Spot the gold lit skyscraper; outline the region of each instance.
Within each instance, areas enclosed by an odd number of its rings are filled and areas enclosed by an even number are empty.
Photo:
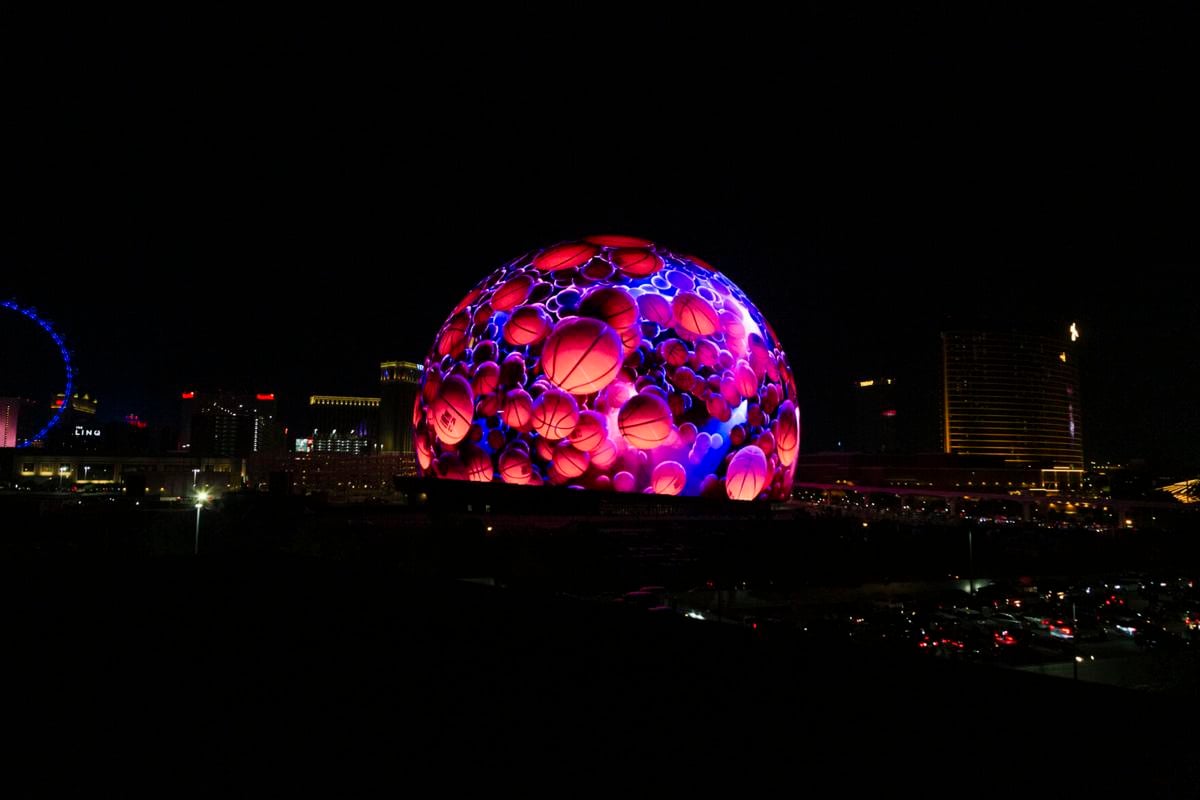
[[[946,453],[1001,456],[1009,461],[1081,470],[1083,462],[1082,427],[1078,372],[1071,343],[1079,336],[1073,324],[1070,336],[1058,339],[1009,333],[956,331],[943,333],[943,445]]]

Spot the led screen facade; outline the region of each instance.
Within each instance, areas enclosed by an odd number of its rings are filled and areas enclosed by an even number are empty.
[[[493,272],[468,292],[443,324],[424,363],[424,376],[412,411],[418,469],[426,477],[532,485],[551,484],[592,490],[729,497],[736,500],[783,499],[789,495],[801,437],[794,376],[773,329],[735,283],[698,258],[678,254],[645,240],[623,236],[595,236],[534,251]]]

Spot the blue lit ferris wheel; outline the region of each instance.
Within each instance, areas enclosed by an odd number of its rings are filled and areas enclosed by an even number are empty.
[[[64,398],[51,417],[41,429],[31,437],[19,440],[17,444],[18,448],[28,447],[32,442],[43,439],[54,426],[59,423],[71,401],[73,386],[73,367],[69,352],[63,339],[48,321],[40,317],[34,309],[21,306],[12,301],[0,301],[0,307],[9,309],[31,320],[43,329],[51,338],[59,350],[65,374]]]

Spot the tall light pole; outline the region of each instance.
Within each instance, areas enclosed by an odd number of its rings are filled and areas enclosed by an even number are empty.
[[[69,467],[65,466],[60,466],[59,471],[60,480],[59,489],[60,492],[63,491],[63,487],[65,476],[69,471]]]
[[[193,473],[193,489],[195,490],[197,483],[197,477],[200,470],[199,468],[194,468],[191,470]]]
[[[202,490],[196,493],[196,500],[195,504],[196,512],[194,550],[194,555],[198,555],[200,522],[201,511],[205,503],[209,498],[209,492]]]

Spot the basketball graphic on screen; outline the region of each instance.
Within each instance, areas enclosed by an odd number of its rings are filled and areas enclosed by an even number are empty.
[[[755,500],[766,484],[768,476],[768,464],[766,456],[760,448],[754,445],[749,445],[736,452],[729,464],[725,480],[725,486],[728,497],[734,500]]]
[[[619,454],[616,446],[611,440],[606,438],[599,443],[596,448],[589,452],[591,459],[592,465],[603,470],[608,470],[617,460]]]
[[[534,285],[534,278],[527,274],[520,274],[507,281],[494,293],[490,302],[493,310],[499,312],[505,312],[526,301]]]
[[[719,320],[716,312],[708,302],[698,295],[690,292],[680,292],[675,298],[672,303],[673,314],[678,326],[694,336],[707,336],[716,332],[719,328]]]
[[[564,440],[558,444],[554,452],[553,462],[560,475],[566,478],[572,478],[580,476],[587,470],[590,460],[587,453],[574,447],[570,442]]]
[[[532,421],[534,430],[546,440],[555,441],[569,436],[574,430],[578,421],[579,411],[576,401],[569,393],[556,389],[551,389],[542,393],[533,404]]]
[[[468,480],[480,482],[492,481],[494,471],[492,461],[488,452],[478,447],[463,448],[462,457]]]
[[[663,327],[670,327],[673,323],[673,314],[669,300],[658,294],[647,294],[638,295],[637,301],[641,316],[644,320]]]
[[[643,393],[631,398],[619,412],[618,425],[621,433],[628,443],[637,449],[653,449],[666,441],[672,432],[672,414],[666,401],[654,394]]]
[[[623,347],[620,337],[614,329],[600,320],[582,317],[561,321],[547,339],[542,351],[542,369],[549,380],[564,391],[574,395],[584,395],[598,392],[614,379],[623,359]]]
[[[499,459],[500,478],[505,482],[513,484],[522,485],[529,483],[532,469],[530,455],[527,451],[510,447],[501,453]]]
[[[640,311],[637,301],[622,287],[603,287],[589,292],[582,300],[579,309],[581,315],[601,320],[617,330],[625,329],[640,322]]]
[[[472,389],[476,396],[489,394],[495,390],[499,382],[500,370],[499,365],[492,361],[485,361],[476,368],[472,380]]]
[[[639,248],[619,248],[611,253],[611,262],[622,272],[631,277],[643,277],[651,275],[663,268],[663,261],[659,256],[650,250],[638,247]]]
[[[685,468],[680,463],[673,461],[663,461],[654,468],[651,477],[651,487],[656,494],[667,495],[677,495],[681,493],[686,483],[687,475]]]
[[[791,400],[787,400],[780,405],[775,436],[775,443],[780,463],[785,467],[791,467],[795,460],[798,452],[800,433],[798,411]]]
[[[470,326],[470,317],[466,314],[461,312],[451,318],[447,323],[439,339],[437,349],[440,356],[456,355],[462,352],[466,344],[467,332]]]
[[[442,382],[437,397],[432,407],[434,427],[439,440],[448,445],[456,444],[465,438],[471,426],[474,410],[474,397],[470,386],[462,376],[454,375]]]
[[[533,401],[531,396],[523,389],[514,389],[507,393],[503,415],[505,424],[518,431],[529,431],[532,425],[532,415]]]
[[[542,340],[548,333],[552,323],[546,311],[540,305],[529,305],[518,308],[509,318],[503,332],[504,340],[509,344],[521,346],[534,344]]]
[[[711,265],[670,250],[646,238],[606,234],[557,243],[509,262],[471,287],[433,337],[412,417],[418,474],[431,478],[498,482],[532,486],[549,485],[594,491],[695,495],[743,500],[788,498],[800,449],[799,412],[793,371],[773,329],[742,290]]]
[[[533,266],[539,270],[550,272],[567,269],[583,265],[599,252],[599,247],[585,242],[570,242],[551,247],[541,253],[533,259]]]
[[[585,410],[580,412],[578,423],[570,438],[573,445],[584,452],[590,452],[597,449],[607,438],[607,422],[604,416],[594,411]]]
[[[652,242],[648,240],[637,237],[620,235],[594,235],[585,237],[585,241],[594,244],[604,247],[619,248],[646,248],[652,246]]]

